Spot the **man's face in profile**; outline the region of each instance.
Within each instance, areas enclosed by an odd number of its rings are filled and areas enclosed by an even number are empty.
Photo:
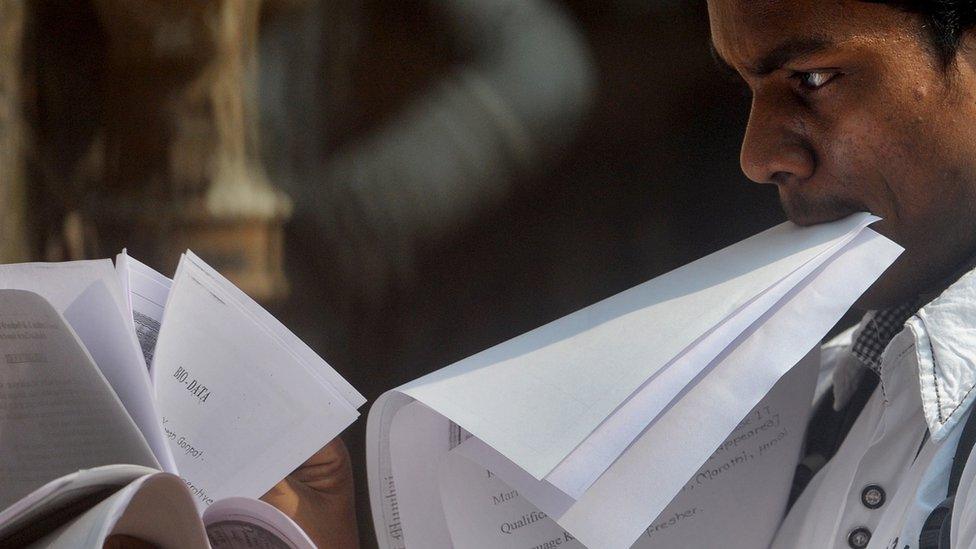
[[[858,211],[869,211],[885,219],[874,228],[905,247],[906,252],[873,290],[871,306],[885,306],[932,288],[976,251],[976,56],[966,49],[973,37],[967,36],[954,63],[947,69],[931,47],[931,36],[920,17],[883,5],[851,0],[708,0],[712,38],[717,57],[744,80],[752,93],[752,108],[741,151],[741,167],[751,180],[775,185],[788,216],[800,225],[831,221]]]

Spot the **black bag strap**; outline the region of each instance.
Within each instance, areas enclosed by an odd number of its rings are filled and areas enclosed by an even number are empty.
[[[976,415],[971,411],[963,429],[958,446],[954,455],[952,466],[950,471],[949,484],[947,492],[947,496],[954,496],[958,488],[965,467],[973,448],[976,443]]]
[[[820,468],[835,455],[879,383],[879,378],[874,372],[866,372],[860,379],[853,395],[840,410],[834,410],[834,392],[830,387],[816,405],[808,425],[804,445],[804,456],[796,469],[787,508],[789,510]]]
[[[919,549],[950,549],[950,532],[951,516],[955,498],[965,467],[976,441],[976,413],[970,412],[962,433],[952,461],[946,498],[932,511],[923,524],[919,540]]]

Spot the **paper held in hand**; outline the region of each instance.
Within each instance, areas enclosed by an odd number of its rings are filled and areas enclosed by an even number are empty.
[[[65,547],[100,547],[112,533],[132,535],[162,547],[217,547],[266,546],[310,549],[314,544],[287,516],[256,499],[354,422],[365,399],[333,369],[272,316],[192,253],[186,252],[173,282],[122,253],[115,268],[110,260],[0,265],[0,431],[4,437],[0,462],[0,546]]]
[[[752,548],[768,545],[784,510],[818,371],[816,347],[827,332],[903,250],[867,227],[878,218],[860,213],[834,223],[804,228],[786,223],[384,394],[371,408],[368,421],[367,452],[370,495],[380,547],[546,547],[651,548],[713,546]]]

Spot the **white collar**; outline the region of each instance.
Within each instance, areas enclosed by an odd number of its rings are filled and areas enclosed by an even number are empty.
[[[904,330],[892,340],[882,357],[882,382],[884,382],[885,370],[891,368],[894,356],[892,347],[905,340],[905,330],[913,335],[922,407],[932,440],[942,440],[970,407],[976,394],[976,293],[976,270],[967,273],[949,287],[937,298],[923,307],[907,321]],[[835,407],[841,407],[849,400],[860,377],[867,369],[852,357],[839,363],[833,374]],[[849,343],[856,335],[856,331],[848,331],[842,336]]]

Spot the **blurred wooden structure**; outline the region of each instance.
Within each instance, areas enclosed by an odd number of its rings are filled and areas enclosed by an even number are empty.
[[[28,244],[25,224],[26,192],[23,154],[25,134],[23,129],[21,83],[22,71],[21,53],[24,29],[25,7],[23,2],[0,2],[0,262],[25,261],[28,256]]]
[[[38,227],[34,255],[53,260],[114,256],[124,246],[135,256],[166,272],[172,272],[180,252],[190,247],[254,297],[267,303],[285,298],[288,288],[283,269],[283,228],[291,213],[291,201],[269,181],[258,155],[257,76],[257,43],[262,0],[88,0],[66,3],[55,0],[35,0],[31,2],[2,2],[0,13],[25,10],[27,79],[36,90],[27,107],[34,144],[30,151],[31,213]]]
[[[95,0],[96,11],[107,37],[102,181],[95,200],[86,202],[86,220],[94,226],[99,254],[110,254],[127,245],[136,253],[151,254],[147,261],[170,268],[181,251],[190,247],[257,299],[273,302],[288,292],[282,265],[282,229],[292,210],[289,199],[270,184],[259,160],[256,98],[256,45],[261,2],[228,0],[199,2],[171,1]]]

